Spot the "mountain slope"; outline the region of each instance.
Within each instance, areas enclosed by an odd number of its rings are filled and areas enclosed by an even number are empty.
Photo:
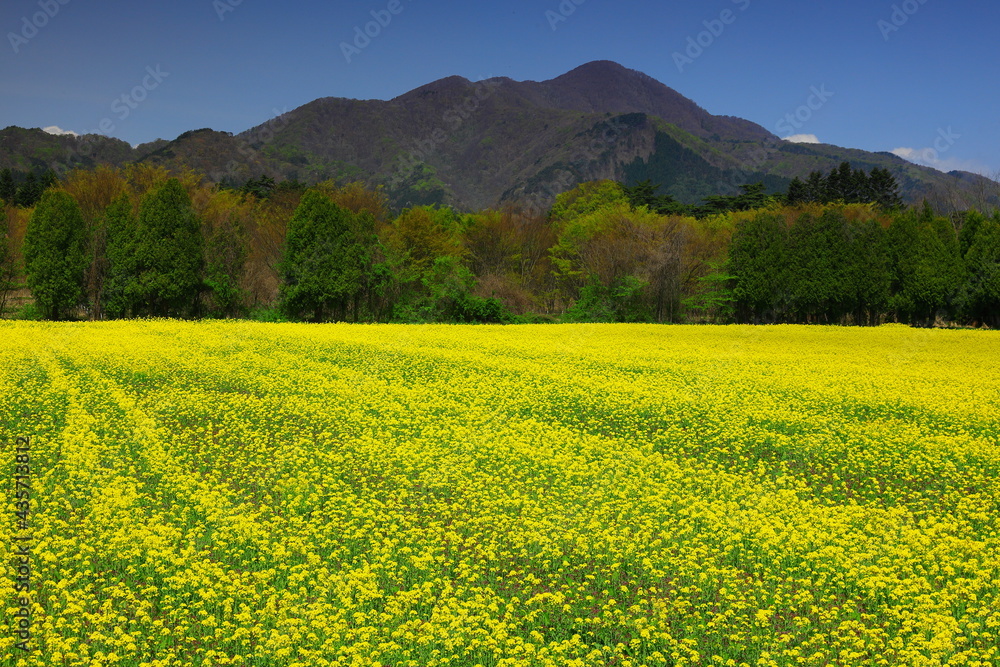
[[[357,180],[384,187],[395,207],[437,202],[475,210],[514,201],[546,209],[557,194],[587,180],[606,178],[628,181],[651,179],[683,202],[694,203],[711,194],[732,194],[741,183],[763,181],[773,191],[783,190],[792,178],[817,170],[828,172],[846,160],[856,168],[885,167],[898,177],[904,197],[910,201],[983,185],[981,177],[967,174],[947,174],[909,163],[891,154],[785,142],[757,124],[738,118],[712,115],[687,98],[649,76],[608,61],[591,62],[551,80],[539,82],[497,78],[474,82],[455,76],[427,84],[389,101],[321,98],[238,135],[208,130],[186,132],[172,142],[158,141],[135,149],[118,140],[95,136],[79,139],[12,127],[0,132],[0,165],[24,170],[58,164],[64,167],[144,161],[172,168],[192,167],[221,182],[239,183],[261,175],[315,182],[328,179]]]

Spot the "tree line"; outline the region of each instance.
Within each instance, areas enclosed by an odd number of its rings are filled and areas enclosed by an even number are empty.
[[[827,175],[814,174],[782,195],[767,195],[760,184],[746,184],[739,195],[706,200],[704,211],[686,210],[647,181],[628,186],[612,181],[588,182],[558,196],[549,212],[515,205],[467,214],[440,206],[419,206],[392,213],[382,192],[356,183],[311,186],[262,178],[222,189],[193,172],[175,173],[147,165],[75,171],[44,190],[31,208],[7,202],[7,232],[0,243],[0,307],[20,316],[49,318],[230,317],[299,321],[496,322],[597,321],[620,322],[810,322],[854,324],[959,322],[997,326],[1000,312],[1000,217],[972,211],[952,219],[938,216],[930,208],[902,209],[891,174],[875,170],[867,174],[844,165]]]
[[[842,208],[832,207],[801,212],[762,212],[737,227],[732,238],[727,267],[731,275],[736,319],[741,322],[846,323],[873,325],[889,321],[929,326],[939,321],[1000,326],[1000,212],[988,217],[972,210],[956,221],[937,215],[926,205],[884,219],[853,216]]]

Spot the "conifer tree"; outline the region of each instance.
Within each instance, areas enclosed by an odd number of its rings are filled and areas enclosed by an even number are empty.
[[[326,321],[329,317],[345,319],[352,304],[357,315],[357,303],[363,290],[366,270],[370,262],[371,241],[374,231],[374,220],[370,213],[364,212],[356,214],[338,206],[317,189],[306,192],[288,225],[284,255],[280,268],[283,283],[280,290],[281,306],[289,317],[311,319],[317,322]]]
[[[122,194],[109,205],[104,216],[104,223],[106,231],[106,250],[107,274],[101,296],[104,311],[112,318],[128,317],[134,314],[139,291],[137,276],[136,249],[136,219],[128,195]]]
[[[191,315],[197,312],[197,301],[201,285],[202,253],[202,242],[200,226],[187,193],[176,178],[171,178],[147,194],[140,204],[135,243],[137,314],[166,317]]]
[[[85,226],[83,216],[79,206],[71,196],[62,191],[50,190],[45,192],[32,214],[26,231],[23,250],[27,283],[37,305],[46,319],[58,320],[69,315],[73,308],[81,305],[84,293],[84,274],[87,264],[85,245]]]

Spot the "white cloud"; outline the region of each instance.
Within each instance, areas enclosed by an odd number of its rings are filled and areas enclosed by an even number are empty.
[[[974,160],[964,160],[954,157],[942,158],[940,153],[934,148],[917,149],[906,147],[900,147],[890,151],[891,153],[916,164],[933,168],[943,172],[948,172],[957,170],[975,173],[984,173],[988,170],[987,166]]]
[[[44,132],[55,135],[62,135],[79,136],[76,132],[69,130],[64,130],[56,126],[47,126],[49,127],[42,128]]]
[[[822,143],[815,134],[797,134],[785,138],[784,140],[793,143],[819,144]]]

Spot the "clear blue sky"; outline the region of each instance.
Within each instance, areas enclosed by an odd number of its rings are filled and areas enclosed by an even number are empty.
[[[1000,170],[1000,87],[996,82],[1000,4],[982,0],[715,0],[708,2],[613,0],[509,0],[502,2],[411,0],[306,0],[287,2],[257,0],[5,0],[0,7],[0,126],[57,127],[79,133],[100,130],[134,144],[205,127],[237,133],[314,99],[327,96],[386,99],[453,73],[473,79],[504,75],[518,80],[547,80],[591,60],[610,59],[661,80],[712,113],[745,117],[784,137],[792,132],[841,146],[901,152],[946,169]],[[341,46],[377,17],[392,19],[348,62]]]

